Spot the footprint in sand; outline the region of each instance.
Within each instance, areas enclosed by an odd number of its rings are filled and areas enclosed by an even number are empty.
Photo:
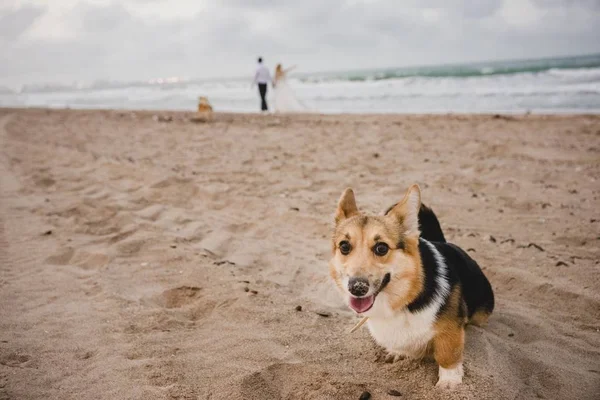
[[[94,282],[89,280],[85,282],[85,288],[84,286],[85,291],[85,295],[88,296],[92,297],[97,295],[102,292],[102,288],[98,282]]]
[[[197,195],[198,189],[194,184],[192,180],[188,178],[171,177],[156,183],[156,184],[150,186],[151,192],[149,195],[149,200],[156,203],[157,202],[165,203],[173,205],[186,205],[190,199]]]
[[[104,221],[97,221],[95,222],[86,222],[82,225],[74,230],[75,232],[97,236],[101,236],[113,234],[118,232],[119,228],[117,224],[111,223]]]
[[[194,304],[190,306],[185,315],[190,321],[198,321],[203,319],[209,316],[218,305],[215,301],[209,300],[204,300],[203,300]]]
[[[117,234],[111,237],[108,241],[109,244],[114,244],[118,242],[120,242],[124,240],[135,233],[138,230],[134,229],[124,231]]]
[[[75,253],[74,249],[70,247],[60,249],[57,253],[53,255],[46,258],[45,262],[49,264],[56,265],[67,265],[73,257]]]
[[[201,294],[202,288],[191,286],[182,286],[172,289],[166,290],[159,295],[156,301],[159,305],[167,309],[183,309],[183,317],[190,321],[199,321],[209,316],[214,310],[219,309],[228,308],[236,302],[238,298],[233,298],[218,302],[205,298]]]
[[[189,304],[193,302],[200,297],[200,292],[202,289],[198,287],[188,286],[183,286],[171,289],[170,289],[163,292],[160,296],[159,302],[166,308],[179,308]]]
[[[152,221],[157,221],[161,216],[161,214],[165,211],[166,207],[162,205],[158,204],[154,204],[136,212],[137,215],[142,218],[145,219]]]
[[[84,269],[97,269],[109,263],[111,259],[108,255],[99,253],[94,253],[80,252],[71,247],[61,248],[57,253],[46,258],[45,262],[52,265],[75,265]]]
[[[188,178],[170,177],[153,184],[153,185],[149,186],[154,189],[159,189],[166,188],[172,186],[184,185],[192,182],[192,180]]]
[[[338,382],[333,385],[329,381],[327,372],[314,367],[301,364],[275,363],[262,370],[246,376],[241,383],[241,398],[259,398],[265,400],[287,398],[296,393],[303,393],[303,398],[332,398],[335,393],[335,398],[352,399],[357,398],[366,390],[366,386],[355,382],[350,378],[344,382]]]
[[[131,256],[139,253],[147,242],[147,240],[139,239],[131,240],[122,242],[117,245],[117,251],[123,256]]]
[[[105,254],[95,253],[88,253],[84,252],[80,253],[78,251],[71,261],[71,264],[76,265],[81,268],[86,270],[97,269],[102,267],[106,265],[111,262],[111,257]]]
[[[97,352],[95,351],[84,350],[80,349],[81,350],[77,350],[74,355],[74,358],[78,360],[86,360],[91,358],[94,357]]]
[[[181,228],[177,232],[177,236],[175,239],[176,242],[185,243],[197,243],[203,240],[205,236],[208,229],[207,225],[201,221],[191,221],[189,222],[181,223]]]
[[[10,353],[0,356],[0,364],[10,367],[30,367],[31,356],[25,354],[14,352],[10,352]]]
[[[34,175],[33,178],[34,184],[39,187],[44,188],[48,188],[54,185],[56,182],[54,179],[49,176],[43,175]]]
[[[150,240],[146,238],[130,238],[139,232],[137,228],[127,229],[131,227],[129,226],[124,228],[118,233],[110,237],[106,242],[110,245],[116,245],[117,253],[121,256],[132,256],[140,252],[143,248],[149,244]]]
[[[212,232],[205,236],[199,243],[199,247],[206,249],[215,254],[226,254],[232,241],[232,234],[228,232],[224,231],[215,231],[217,232]]]

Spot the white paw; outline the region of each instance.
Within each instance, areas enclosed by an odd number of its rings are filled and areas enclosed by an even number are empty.
[[[444,389],[453,389],[462,383],[463,373],[463,367],[461,362],[456,367],[447,369],[440,366],[439,369],[439,379],[436,385],[436,387]]]
[[[449,390],[453,389],[462,384],[462,379],[454,380],[445,380],[439,379],[435,386],[438,388]]]

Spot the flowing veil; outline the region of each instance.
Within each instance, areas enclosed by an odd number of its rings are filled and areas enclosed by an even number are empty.
[[[274,108],[276,112],[300,112],[308,110],[297,98],[293,90],[289,85],[286,78],[284,73],[277,81],[274,90]]]

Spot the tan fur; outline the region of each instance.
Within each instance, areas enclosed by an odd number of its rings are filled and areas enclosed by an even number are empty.
[[[339,200],[335,215],[336,226],[332,238],[332,248],[333,258],[330,264],[330,275],[341,290],[346,290],[342,286],[341,272],[347,276],[363,276],[375,282],[381,282],[386,264],[398,266],[398,271],[384,290],[388,294],[391,309],[399,309],[404,307],[416,298],[422,289],[424,276],[418,246],[419,235],[417,215],[420,203],[420,189],[414,184],[407,192],[403,200],[396,205],[386,216],[367,216],[359,212],[352,189],[346,189]],[[376,256],[372,250],[376,242],[384,242],[391,248],[386,256]],[[338,246],[342,240],[349,240],[353,250],[346,256],[340,253]],[[403,249],[396,250],[397,243],[402,243]],[[343,271],[338,271],[335,265],[343,265]]]
[[[206,97],[200,97],[198,103],[198,112],[211,112],[214,110],[213,109],[208,100]]]
[[[337,226],[342,220],[347,219],[353,216],[358,215],[358,211],[355,200],[354,193],[351,188],[347,188],[343,193],[339,200],[337,210],[336,208],[335,221]]]
[[[446,320],[437,323],[436,327],[439,331],[433,339],[434,357],[437,363],[444,368],[452,368],[462,361],[462,357],[464,346],[464,327],[451,320]]]
[[[464,347],[464,326],[467,321],[466,317],[460,317],[461,308],[463,308],[462,312],[464,313],[464,302],[463,304],[460,285],[456,285],[453,289],[449,296],[447,304],[445,308],[440,314],[435,324],[435,329],[436,333],[433,340],[433,345],[434,357],[437,363],[444,368],[451,368],[458,364],[462,359],[462,355]]]
[[[400,273],[395,275],[388,286],[388,292],[397,293],[398,285],[405,282],[409,282],[409,288],[404,296],[395,297],[390,303],[391,308],[395,310],[401,309],[417,298],[423,287],[424,275],[420,255],[418,248],[418,240],[414,240],[414,238],[406,238],[405,241],[406,251],[405,249],[406,256],[410,261],[410,268],[407,268]]]
[[[476,311],[472,316],[469,321],[469,323],[470,323],[477,326],[484,326],[487,324],[490,313],[489,313],[485,311]]]
[[[457,322],[457,324],[464,325],[467,323],[466,312],[466,306],[463,301],[462,294],[462,288],[460,284],[456,284],[448,297],[446,305],[444,309],[440,313],[438,320],[441,321],[445,319],[449,319],[453,320]],[[462,317],[460,316],[462,313]]]
[[[333,256],[329,264],[331,277],[342,292],[352,308],[359,311],[364,317],[361,323],[369,319],[369,328],[376,341],[386,347],[388,351],[419,358],[432,354],[440,367],[438,387],[450,388],[462,382],[463,374],[462,361],[465,337],[464,327],[467,322],[467,312],[460,285],[453,287],[441,311],[429,309],[423,313],[409,314],[404,308],[418,298],[423,289],[425,276],[419,249],[419,227],[418,214],[421,200],[419,187],[414,185],[407,192],[403,199],[383,216],[368,216],[359,212],[352,189],[346,189],[339,200],[335,216],[335,227],[331,243]],[[370,308],[356,308],[356,300],[347,286],[352,279],[355,283],[358,279],[368,282],[368,293],[360,298],[373,298]],[[374,254],[377,242],[388,244],[389,250],[385,255]],[[349,253],[345,242],[343,247],[346,254],[341,254],[340,243],[345,241],[350,242]],[[486,316],[475,314],[473,321],[483,321]],[[381,283],[388,273],[391,278],[384,288]],[[403,327],[407,327],[407,334],[403,337],[395,332],[402,332]],[[381,293],[385,294],[382,300],[378,297]],[[360,323],[353,330],[359,329]]]
[[[403,199],[403,200],[396,204],[387,214],[396,218],[399,225],[403,226],[406,230],[403,235],[415,238],[418,244],[418,238],[420,233],[418,229],[418,212],[421,202],[421,195],[419,187],[416,185],[412,185],[408,190]]]
[[[330,266],[329,270],[330,274],[331,277],[338,286],[339,287],[341,288],[341,283],[340,278],[337,272],[330,262]]]

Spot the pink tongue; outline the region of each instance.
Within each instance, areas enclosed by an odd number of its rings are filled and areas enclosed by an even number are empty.
[[[371,308],[374,302],[374,296],[370,296],[362,298],[357,298],[351,297],[350,300],[350,306],[355,312],[360,313],[365,312]]]

